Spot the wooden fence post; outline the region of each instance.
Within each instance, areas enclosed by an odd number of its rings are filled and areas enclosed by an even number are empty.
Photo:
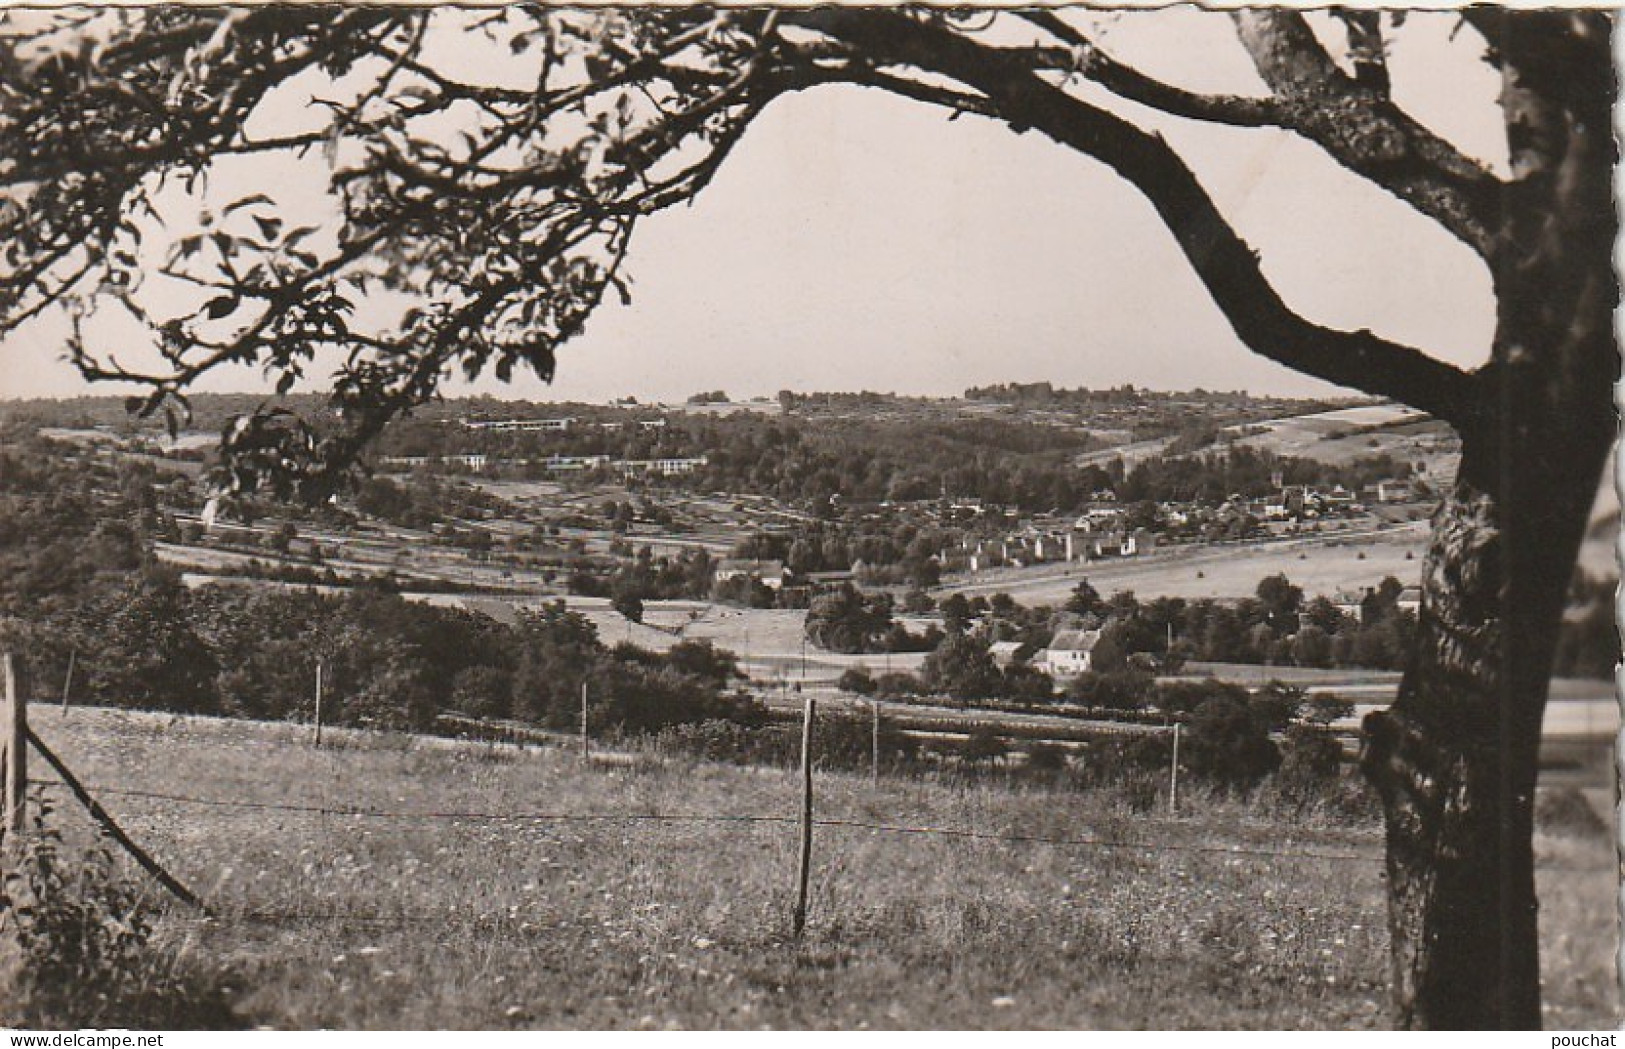
[[[28,737],[26,702],[19,694],[13,655],[8,652],[3,654],[4,707],[0,717],[0,731],[3,735],[3,759],[3,826],[6,831],[21,833],[25,826],[26,776],[26,760]]]
[[[322,743],[323,721],[323,680],[324,662],[319,657],[316,663],[314,707],[314,745],[319,748]]]
[[[1170,792],[1169,807],[1170,815],[1177,816],[1178,804],[1179,772],[1179,759],[1181,724],[1176,721],[1173,727],[1173,742],[1170,775]]]
[[[76,661],[76,650],[70,650],[70,659],[65,677],[61,701],[62,712],[66,712],[69,707],[70,693]]]
[[[880,700],[876,698],[871,698],[872,710],[872,789],[878,789],[880,750]]]
[[[582,762],[585,764],[590,762],[590,745],[588,727],[588,684],[584,679],[581,688],[580,752]]]
[[[793,916],[793,937],[799,940],[802,936],[805,925],[811,858],[813,802],[812,787],[812,732],[815,714],[815,700],[810,695],[805,699],[801,755],[802,805],[799,867],[797,899]]]

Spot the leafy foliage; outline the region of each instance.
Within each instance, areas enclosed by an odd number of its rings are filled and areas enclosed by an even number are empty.
[[[845,653],[883,652],[882,641],[891,625],[891,603],[885,596],[867,597],[848,583],[815,598],[809,607],[804,627],[808,640],[829,651]]]
[[[947,636],[925,659],[920,670],[921,682],[931,691],[946,694],[960,701],[985,700],[1002,694],[1004,681],[999,668],[995,665],[985,645],[975,638],[961,634]]]
[[[860,665],[845,669],[837,680],[836,687],[841,690],[864,696],[872,695],[876,689],[876,682],[868,669]]]
[[[1299,724],[1287,728],[1281,756],[1281,762],[1276,778],[1283,795],[1294,802],[1304,803],[1326,796],[1328,789],[1339,779],[1343,755],[1337,740],[1322,727]]]
[[[302,415],[268,404],[224,425],[221,486],[242,496],[262,489],[315,501],[344,483],[357,451],[391,419],[432,398],[449,373],[552,376],[557,346],[578,333],[605,294],[628,295],[625,258],[636,222],[702,191],[754,118],[777,96],[833,82],[881,88],[930,105],[1018,121],[1050,74],[1083,78],[1139,102],[1190,116],[1287,126],[1441,220],[1460,217],[1433,207],[1465,191],[1458,184],[1418,186],[1358,158],[1349,142],[1273,102],[1199,98],[1117,65],[1083,27],[1041,14],[662,8],[585,10],[523,6],[493,10],[309,7],[78,10],[8,21],[0,77],[0,136],[15,146],[1,175],[0,331],[52,309],[69,317],[68,356],[87,378],[138,384],[130,410],[185,425],[188,388],[220,366],[255,364],[285,394],[323,359],[337,358],[329,417]],[[1087,141],[1056,123],[1048,133],[1109,161],[1140,134],[1130,125],[1072,96],[1055,111],[1097,127]],[[212,188],[252,165],[293,158],[313,183],[306,202],[269,184],[227,200]],[[1485,174],[1414,127],[1362,105],[1348,116],[1381,125],[1470,184]],[[156,349],[151,361],[120,359],[99,341],[94,322],[105,307],[145,327]],[[1145,172],[1117,168],[1155,199],[1179,181],[1162,152]],[[1046,43],[1006,49],[984,36],[992,21],[1013,21]],[[1259,351],[1346,380],[1338,360],[1262,344]],[[1054,403],[1069,393],[1033,386],[995,392]],[[1019,426],[1013,444],[990,421],[988,446],[1024,451]],[[317,100],[298,121],[268,118],[310,97]],[[1411,352],[1368,338],[1367,352]]]
[[[0,856],[0,924],[6,936],[0,997],[8,1022],[27,1028],[188,1028],[227,1029],[239,1026],[219,989],[184,971],[153,942],[157,911],[144,889],[123,877],[105,845],[98,843],[82,850],[65,842],[50,797],[39,791],[30,801],[32,824],[28,833],[10,836]]]
[[[514,8],[492,12],[328,8],[75,12],[14,29],[5,64],[0,133],[15,147],[0,225],[10,246],[0,276],[0,320],[9,327],[52,305],[65,307],[73,324],[68,355],[88,378],[141,382],[152,392],[131,400],[132,411],[186,421],[185,387],[221,364],[257,362],[286,393],[321,353],[337,351],[345,361],[333,380],[334,423],[318,423],[269,406],[229,424],[222,436],[229,458],[219,480],[230,491],[317,499],[340,483],[361,444],[398,413],[431,397],[448,369],[507,378],[520,366],[550,378],[557,344],[577,333],[607,289],[626,290],[620,270],[635,219],[695,192],[760,105],[752,90],[772,15],[685,9],[631,13]],[[314,214],[297,216],[270,191],[219,202],[208,194],[208,180],[233,162],[294,151],[321,167],[326,193]],[[97,350],[85,329],[99,302],[109,299],[150,329],[159,348],[159,367],[131,366]],[[309,75],[332,84],[308,129],[267,137],[253,118],[283,103]],[[448,33],[507,73],[503,83],[464,81],[436,51]],[[195,290],[190,308],[157,316],[146,270],[156,256],[162,277]],[[364,324],[361,306],[383,292],[407,303],[381,324]],[[193,231],[171,236],[160,216],[190,208]],[[459,117],[454,135],[444,134],[448,112]]]
[[[1281,765],[1281,753],[1269,737],[1266,724],[1243,704],[1229,698],[1214,698],[1201,703],[1191,718],[1188,735],[1187,763],[1194,772],[1223,787],[1236,790],[1250,790]]]

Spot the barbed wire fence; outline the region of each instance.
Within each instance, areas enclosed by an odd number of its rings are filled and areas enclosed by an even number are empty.
[[[6,833],[22,833],[25,787],[66,788],[85,809],[101,833],[123,848],[146,873],[177,899],[203,915],[259,923],[325,923],[373,927],[444,923],[445,914],[365,914],[349,911],[278,911],[254,909],[226,913],[186,886],[125,831],[98,798],[122,799],[133,802],[309,817],[389,821],[433,825],[478,823],[563,825],[578,824],[661,825],[690,824],[797,828],[802,842],[793,925],[805,922],[806,885],[813,831],[849,832],[1077,850],[1205,855],[1250,862],[1328,862],[1383,866],[1381,849],[1272,848],[1254,844],[1189,842],[1100,836],[1053,835],[857,818],[817,816],[813,806],[812,724],[814,705],[809,696],[805,712],[798,812],[574,812],[565,810],[487,811],[475,809],[387,808],[206,796],[107,784],[85,784],[26,723],[26,702],[18,699],[9,656],[4,657],[7,687],[0,715],[0,781],[5,784]],[[22,755],[29,745],[39,754],[57,778],[26,777]],[[1594,868],[1545,864],[1543,870],[1595,874]]]

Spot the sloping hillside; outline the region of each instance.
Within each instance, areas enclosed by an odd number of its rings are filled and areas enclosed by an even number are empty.
[[[1280,455],[1313,459],[1330,463],[1346,463],[1363,456],[1387,454],[1402,461],[1426,464],[1425,474],[1449,475],[1459,455],[1459,440],[1448,425],[1422,412],[1399,404],[1378,404],[1273,420],[1248,426],[1228,428],[1224,433],[1238,445],[1268,450]]]

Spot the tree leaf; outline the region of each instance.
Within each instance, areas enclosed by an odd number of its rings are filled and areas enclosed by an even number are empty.
[[[275,201],[263,193],[256,193],[233,202],[222,209],[222,214],[229,214],[236,210],[256,204],[275,205]]]

